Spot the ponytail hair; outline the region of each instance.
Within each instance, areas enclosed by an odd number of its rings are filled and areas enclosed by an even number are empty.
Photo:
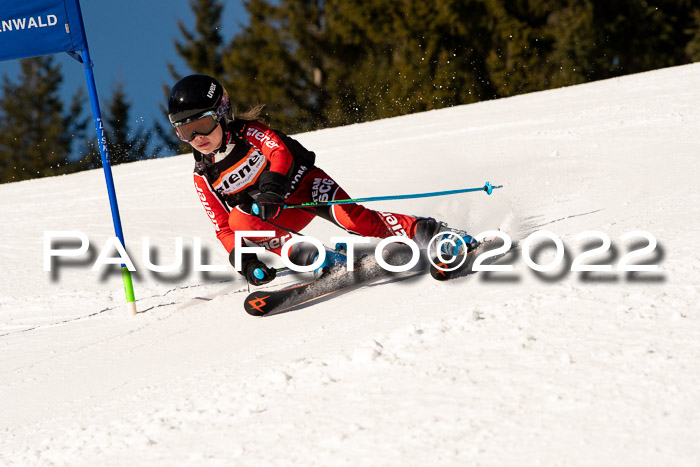
[[[251,120],[259,120],[263,110],[265,108],[265,104],[258,104],[254,106],[241,113],[233,112],[234,119]]]

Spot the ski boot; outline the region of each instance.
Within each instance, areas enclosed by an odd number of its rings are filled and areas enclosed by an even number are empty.
[[[347,258],[345,252],[345,244],[338,244],[335,250],[331,250],[326,247],[325,253],[326,253],[324,262],[312,272],[316,281],[324,275],[332,271],[344,267],[347,263]],[[293,263],[303,266],[307,266],[313,264],[318,258],[318,251],[316,247],[308,243],[297,243],[290,248],[289,258]]]
[[[337,244],[335,250],[330,250],[326,249],[325,261],[319,267],[315,269],[313,274],[315,280],[319,280],[324,276],[328,274],[333,270],[337,270],[343,267],[347,264],[347,258],[344,244]],[[317,254],[314,261],[318,258]]]
[[[468,253],[472,251],[478,246],[478,242],[469,234],[463,230],[448,227],[446,223],[438,221],[432,218],[423,218],[418,220],[415,227],[413,240],[423,249],[430,250],[428,253],[434,256],[439,252],[443,255],[455,256]]]

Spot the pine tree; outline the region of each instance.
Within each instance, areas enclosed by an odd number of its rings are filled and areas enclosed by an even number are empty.
[[[561,56],[551,62],[549,58],[551,51],[556,48],[555,44],[557,39],[551,31],[559,23],[553,23],[551,19],[568,7],[567,2],[552,2],[545,0],[540,1],[534,0],[518,2],[512,2],[505,0],[486,0],[489,21],[487,41],[488,53],[486,59],[488,79],[493,86],[495,93],[493,97],[510,96],[543,89],[550,87],[553,75],[564,67]],[[563,47],[562,55],[567,56],[569,50]],[[561,14],[560,18],[568,17]]]
[[[221,27],[221,17],[224,5],[218,0],[190,0],[189,5],[195,17],[195,24],[194,31],[188,30],[182,21],[178,21],[178,30],[184,40],[175,40],[176,53],[182,57],[187,65],[193,72],[207,74],[213,76],[220,76],[223,71],[221,60],[221,47],[223,43],[223,39],[220,33]],[[174,79],[181,77],[170,63],[169,68]]]
[[[250,22],[232,40],[223,56],[225,74],[223,80],[235,107],[244,108],[261,103],[267,104],[266,119],[271,125],[282,127],[289,131],[302,131],[327,126],[327,120],[324,111],[328,97],[325,90],[326,74],[324,59],[328,51],[324,44],[325,20],[322,0],[285,0],[275,3],[264,0],[250,0],[246,4]]]
[[[189,5],[195,18],[194,30],[189,31],[183,21],[178,21],[178,30],[183,39],[174,42],[176,52],[184,61],[191,73],[207,74],[221,79],[223,75],[222,54],[223,39],[220,33],[222,23],[223,3],[218,0],[190,0]],[[153,133],[163,144],[158,148],[174,153],[182,153],[191,150],[189,146],[178,139],[171,130],[165,106],[161,105],[161,111],[168,123],[164,124],[158,122],[154,123]],[[173,83],[163,85],[164,99],[168,96],[172,84],[189,73],[178,71],[174,65],[168,62],[167,64]]]
[[[346,89],[342,105],[349,116],[354,109],[363,119],[380,118],[477,101],[491,96],[494,92],[485,78],[484,60],[487,50],[484,46],[487,27],[483,2],[474,0],[444,0],[433,3],[422,2],[381,0],[366,4],[336,1],[332,34],[339,39],[333,42],[338,49],[345,51],[338,59],[350,58],[351,66],[344,69],[338,65],[337,90]]]
[[[545,24],[540,33],[548,47],[542,49],[542,56],[538,68],[542,70],[541,75],[544,81],[542,86],[531,90],[538,90],[573,85],[608,77],[615,72],[615,64],[605,54],[604,46],[605,38],[596,21],[594,5],[588,0],[575,0],[550,11]]]
[[[221,46],[216,1],[194,0],[190,4],[197,19],[196,33],[183,34],[192,44],[177,48],[192,69],[216,75],[225,85],[236,108],[244,108],[261,103],[267,104],[265,121],[291,132],[352,123],[575,84],[697,60],[700,54],[700,12],[691,0],[671,0],[655,5],[634,0],[440,0],[433,2],[410,0],[374,0],[367,2],[348,2],[344,0],[246,0],[249,21],[227,46]],[[216,66],[220,55],[222,68]]]
[[[157,156],[161,148],[157,147],[149,151],[149,135],[152,131],[142,127],[136,131],[132,130],[132,123],[129,118],[131,107],[123,88],[123,84],[120,80],[114,87],[107,109],[107,116],[105,120],[107,132],[107,142],[110,160],[114,164],[135,161]]]
[[[96,134],[94,127],[94,121],[91,113],[83,117],[81,110],[77,111],[74,109],[82,109],[83,104],[89,99],[83,87],[79,87],[72,99],[69,115],[74,125],[77,129],[72,135],[74,140],[72,160],[75,161],[72,166],[73,171],[79,171],[93,169],[101,167],[101,162],[99,150],[97,147]]]
[[[688,28],[687,32],[691,37],[690,41],[686,44],[685,51],[690,61],[695,62],[700,62],[700,8],[695,8],[692,12],[693,23]]]
[[[484,10],[479,0],[443,0],[435,5],[422,2],[379,0],[369,3],[346,2],[339,0],[283,0],[276,2],[264,0],[251,0],[246,4],[251,22],[234,39],[223,55],[227,87],[236,91],[232,97],[237,104],[267,103],[270,120],[295,132],[326,126],[344,124],[476,101],[493,93],[484,78],[483,58],[486,53],[479,40],[485,31]]]
[[[55,65],[51,56],[20,60],[21,71],[17,83],[13,83],[7,76],[3,76],[2,91],[3,95],[0,104],[0,182],[16,181],[46,176],[64,174],[74,170],[78,167],[69,160],[74,139],[80,137],[85,128],[80,128],[82,107],[78,101],[74,100],[69,112],[64,112],[64,105],[59,94],[59,87],[63,79],[59,65]]]
[[[569,85],[686,63],[690,60],[688,50],[694,29],[689,0],[663,2],[657,6],[635,0],[567,0],[559,2],[548,0],[529,0],[514,2],[503,0],[486,0],[492,24],[490,52],[487,61],[490,79],[495,85],[499,97]]]
[[[177,138],[170,124],[162,124],[157,121],[154,123],[153,134],[162,144],[158,146],[159,155],[164,152],[168,154],[180,154],[191,151],[191,147]]]
[[[105,129],[105,134],[107,141],[107,148],[111,165],[157,157],[163,149],[159,146],[151,147],[151,136],[157,133],[159,127],[155,123],[153,128],[142,127],[137,130],[133,130],[130,118],[131,105],[124,91],[124,83],[120,81],[115,84],[108,102],[102,113]],[[95,138],[95,133],[91,131],[88,136],[83,138],[80,144],[82,150],[79,165],[81,170],[93,169],[102,167],[101,154]]]

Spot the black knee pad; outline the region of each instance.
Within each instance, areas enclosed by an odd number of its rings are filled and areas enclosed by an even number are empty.
[[[289,251],[289,258],[292,263],[301,266],[311,265],[316,257],[319,253],[317,249],[313,244],[306,242],[301,242],[293,245]]]
[[[421,248],[425,248],[433,237],[439,232],[442,226],[442,223],[432,218],[421,218],[416,223],[413,239]]]

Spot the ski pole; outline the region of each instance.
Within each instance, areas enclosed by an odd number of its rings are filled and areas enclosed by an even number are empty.
[[[380,196],[339,200],[335,200],[323,202],[310,202],[295,204],[283,204],[282,209],[310,208],[324,206],[361,203],[368,202],[391,200],[411,199],[450,195],[469,192],[485,191],[490,196],[494,189],[502,188],[502,185],[495,186],[487,181],[484,186],[476,188],[471,188],[434,192],[399,195]],[[259,205],[255,202],[252,207],[253,214],[258,215],[260,211]]]

